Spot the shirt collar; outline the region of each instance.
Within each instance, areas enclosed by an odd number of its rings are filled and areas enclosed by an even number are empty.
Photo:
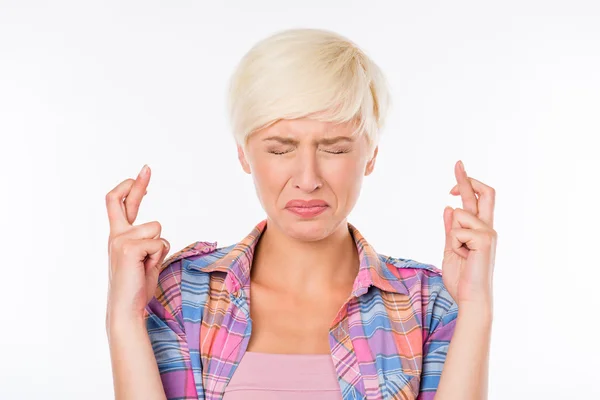
[[[384,291],[409,295],[408,289],[400,277],[395,266],[387,263],[365,239],[355,226],[348,222],[348,228],[355,242],[358,251],[360,263],[359,270],[353,286],[352,295],[358,297],[366,293],[371,285]],[[188,267],[206,272],[220,271],[226,273],[225,284],[228,291],[236,296],[241,289],[249,285],[250,281],[250,270],[255,247],[267,224],[266,219],[257,224],[251,232],[242,240],[233,246],[231,250],[221,257],[207,265],[203,265],[197,260],[190,263]]]

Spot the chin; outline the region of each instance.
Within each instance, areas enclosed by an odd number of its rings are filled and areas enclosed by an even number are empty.
[[[289,215],[284,218],[279,218],[276,222],[280,229],[287,235],[297,240],[308,241],[316,241],[324,239],[333,233],[339,226],[342,221],[339,221],[329,216],[320,215],[312,218],[304,218],[293,215]]]

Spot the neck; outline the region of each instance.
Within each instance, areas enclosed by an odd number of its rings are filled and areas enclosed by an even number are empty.
[[[352,286],[358,272],[359,262],[358,252],[345,220],[337,227],[335,231],[323,239],[315,241],[304,241],[292,238],[280,230],[272,221],[268,220],[267,225],[255,249],[251,271],[252,282],[273,288],[301,294],[323,293],[321,291]]]

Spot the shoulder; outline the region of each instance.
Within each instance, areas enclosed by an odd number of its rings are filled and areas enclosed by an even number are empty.
[[[168,288],[172,289],[179,285],[180,285],[183,271],[187,265],[204,256],[215,252],[216,248],[216,242],[196,241],[167,257],[161,265],[158,280],[158,290]],[[175,293],[178,291],[170,290]]]
[[[179,264],[179,268],[185,264],[190,263],[208,254],[213,254],[217,250],[217,242],[201,241],[196,241],[167,257],[160,268],[162,274],[167,269],[175,264]]]
[[[216,241],[196,241],[181,249],[175,252],[170,256],[165,259],[160,268],[159,279],[159,286],[164,283],[174,280],[181,282],[182,277],[186,271],[193,270],[202,274],[203,273],[213,272],[214,268],[210,267],[217,265],[219,260],[230,254],[232,250],[237,246],[235,244],[219,247]]]
[[[173,280],[180,282],[183,274],[192,267],[197,271],[209,271],[207,267],[226,256],[236,245],[232,245],[225,247],[218,247],[217,242],[205,241],[196,241],[175,252],[164,260],[161,266],[158,281],[159,286]]]
[[[412,259],[396,257],[380,254],[379,253],[379,258],[395,275],[401,279],[410,290],[417,286],[443,285],[442,270],[433,264],[427,263]]]
[[[380,255],[380,259],[387,264],[392,271],[407,287],[412,299],[418,299],[416,304],[420,304],[422,315],[424,325],[430,328],[434,328],[437,323],[441,320],[445,323],[457,317],[457,304],[450,294],[443,280],[443,271],[435,265],[418,261],[417,260]]]
[[[158,279],[154,297],[149,303],[149,307],[158,306],[167,310],[173,315],[177,314],[181,311],[182,301],[182,283],[187,266],[200,260],[205,260],[209,258],[214,258],[216,254],[221,253],[223,249],[219,249],[216,242],[202,241],[195,241],[167,257],[160,266]]]

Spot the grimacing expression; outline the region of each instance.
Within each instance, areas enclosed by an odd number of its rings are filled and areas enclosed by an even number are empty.
[[[238,157],[245,172],[252,175],[259,200],[270,221],[289,236],[300,240],[311,241],[323,239],[339,228],[355,205],[360,193],[363,177],[370,174],[373,170],[377,153],[377,148],[370,152],[366,135],[352,135],[354,126],[352,121],[344,123],[323,122],[308,118],[289,120],[284,119],[251,134],[248,138],[245,151],[238,144]],[[301,201],[320,200],[316,208]],[[293,200],[300,200],[301,204],[289,202]]]

